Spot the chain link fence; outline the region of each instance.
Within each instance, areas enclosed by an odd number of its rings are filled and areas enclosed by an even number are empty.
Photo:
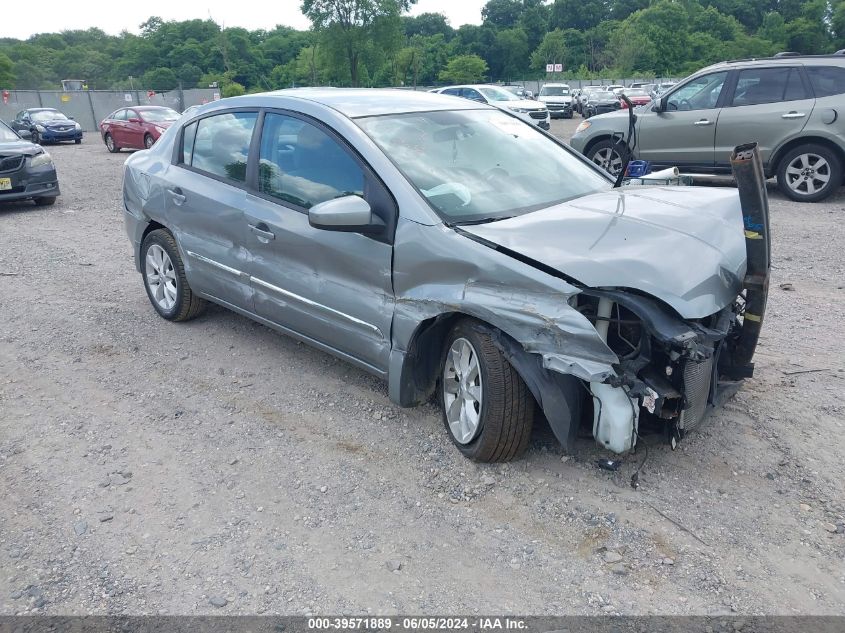
[[[220,98],[219,89],[179,89],[171,91],[155,93],[142,90],[98,91],[3,90],[0,105],[0,119],[8,123],[23,109],[43,107],[54,108],[77,121],[87,133],[97,131],[99,122],[116,109],[133,105],[157,105],[170,107],[180,112],[189,106],[202,104]]]

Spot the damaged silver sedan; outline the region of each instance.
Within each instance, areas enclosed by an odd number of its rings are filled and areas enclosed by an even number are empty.
[[[765,193],[751,177],[745,211],[736,190],[680,187],[616,187],[607,175],[562,143],[500,110],[435,94],[384,90],[302,89],[228,99],[203,106],[173,125],[153,147],[126,160],[124,195],[126,227],[150,302],[161,316],[174,322],[195,318],[210,300],[344,359],[388,381],[390,400],[406,408],[438,398],[448,434],[463,454],[478,461],[509,461],[525,451],[538,409],[563,445],[570,450],[583,421],[601,445],[618,454],[631,450],[642,433],[660,431],[674,444],[749,373],[764,306],[768,250],[754,256],[765,261],[754,276],[748,243],[766,244]]]

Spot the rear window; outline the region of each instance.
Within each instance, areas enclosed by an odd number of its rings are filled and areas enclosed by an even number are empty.
[[[257,117],[256,112],[235,112],[210,116],[199,120],[194,140],[191,149],[191,166],[212,175],[240,182],[245,182],[248,154],[253,130]],[[188,154],[186,142],[183,139],[183,163]]]
[[[818,98],[836,95],[845,93],[845,68],[834,66],[823,66],[813,67],[805,67],[816,97]]]

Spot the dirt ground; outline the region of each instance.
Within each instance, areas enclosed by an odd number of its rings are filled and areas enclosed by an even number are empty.
[[[597,469],[594,461],[605,454],[585,439],[574,456],[565,456],[546,429],[538,429],[527,456],[513,464],[488,466],[468,462],[453,448],[434,406],[404,410],[389,404],[385,385],[356,368],[217,307],[190,324],[165,323],[150,307],[123,231],[119,180],[126,153],[112,156],[93,134],[80,146],[49,147],[59,167],[63,195],[54,207],[37,208],[28,203],[0,208],[0,614],[508,613],[519,614],[845,614],[845,360],[845,190],[823,204],[795,205],[771,189],[774,261],[773,283],[755,377],[700,430],[687,437],[676,452],[652,437],[638,492],[628,482],[645,453],[642,449],[615,474]],[[567,137],[580,120],[553,123],[555,132]]]

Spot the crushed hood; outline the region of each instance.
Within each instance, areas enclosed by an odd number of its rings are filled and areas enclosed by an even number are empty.
[[[700,318],[714,313],[732,302],[740,290],[746,264],[744,228],[738,194],[734,188],[652,187],[634,186],[595,194],[513,218],[478,225],[462,226],[461,230],[557,271],[591,287],[633,288],[658,298],[671,306],[684,318]]]

